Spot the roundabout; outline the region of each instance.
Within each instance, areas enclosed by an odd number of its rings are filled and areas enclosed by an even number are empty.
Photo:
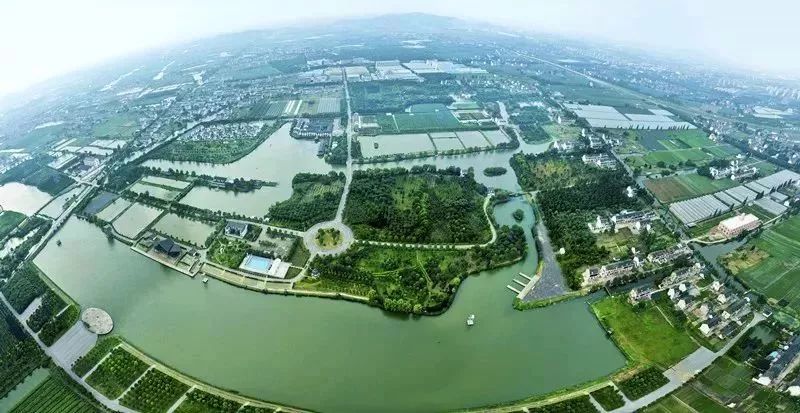
[[[314,225],[304,234],[303,238],[304,244],[312,255],[334,255],[345,251],[351,246],[355,239],[352,231],[348,226],[341,222],[337,221],[329,221]]]

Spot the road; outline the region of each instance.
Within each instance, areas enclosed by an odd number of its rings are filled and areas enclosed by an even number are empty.
[[[352,180],[353,168],[352,150],[353,126],[351,104],[351,98],[349,92],[349,88],[347,80],[347,76],[343,67],[342,69],[343,81],[346,100],[348,123],[346,132],[347,150],[347,158],[345,172],[346,181],[335,219],[334,220],[335,222],[342,223],[344,209]]]

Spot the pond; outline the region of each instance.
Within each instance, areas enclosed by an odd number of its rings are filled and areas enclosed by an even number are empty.
[[[344,412],[430,412],[507,402],[568,387],[609,374],[625,365],[624,357],[605,334],[586,304],[588,297],[522,313],[510,307],[514,295],[506,287],[519,272],[535,272],[537,256],[532,250],[524,261],[505,268],[469,277],[462,285],[450,310],[438,317],[408,317],[391,314],[361,304],[325,299],[259,294],[212,280],[206,285],[132,252],[125,244],[109,241],[97,227],[72,217],[59,234],[61,248],[50,242],[34,262],[81,305],[105,308],[115,320],[115,332],[168,365],[207,382],[254,397],[321,411]],[[519,198],[495,208],[499,224],[513,224],[512,212],[519,207],[526,211],[523,228],[533,225],[531,207]],[[468,314],[476,314],[476,326],[469,328],[464,323]],[[526,230],[529,245],[533,241]]]
[[[32,215],[48,203],[53,197],[33,186],[23,184],[16,182],[11,182],[6,184],[0,185],[0,206],[4,209],[19,212],[28,215]]]

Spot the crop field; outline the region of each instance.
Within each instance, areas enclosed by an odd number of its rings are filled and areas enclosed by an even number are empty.
[[[361,148],[362,156],[365,158],[380,156],[401,154],[408,153],[431,152],[436,150],[428,135],[423,133],[416,134],[380,135],[374,136],[362,136],[358,137]],[[378,147],[375,147],[376,142]]]
[[[672,394],[660,400],[651,406],[643,410],[644,413],[694,413],[698,412],[707,413],[726,413],[731,411],[707,396],[703,394],[690,385],[685,385]]]
[[[450,111],[437,111],[439,112],[417,113],[400,113],[394,114],[395,121],[399,132],[420,131],[427,131],[448,130],[461,128],[462,125]]]
[[[139,127],[137,115],[129,114],[119,114],[107,119],[105,122],[94,127],[92,134],[95,137],[106,137],[120,139],[131,139]]]
[[[167,201],[171,201],[175,199],[180,195],[180,191],[173,190],[167,189],[165,187],[146,184],[141,182],[137,182],[128,189],[128,190],[137,194],[147,194],[150,196]]]
[[[780,223],[763,232],[759,236],[728,256],[726,260],[737,258],[740,263],[737,267],[731,268],[732,272],[744,281],[748,286],[765,295],[771,302],[791,310],[796,314],[800,312],[800,216],[794,216],[788,220]]]
[[[726,403],[740,400],[743,395],[747,394],[747,390],[754,386],[752,379],[756,374],[756,370],[751,366],[737,362],[731,358],[726,356],[718,359],[697,378],[697,385],[710,391],[718,398]]]
[[[725,179],[714,180],[697,174],[689,174],[687,175],[672,176],[656,179],[649,179],[645,181],[645,185],[661,203],[670,203],[724,190],[739,185],[737,182],[727,178]]]
[[[176,180],[162,177],[154,176],[146,176],[141,179],[142,183],[166,187],[181,191],[190,185],[190,183],[185,181]]]
[[[135,203],[116,219],[113,222],[113,227],[121,234],[129,238],[137,238],[142,231],[148,226],[162,213],[161,209],[156,208],[137,203]]]
[[[660,162],[662,162],[666,165],[676,165],[690,161],[697,163],[700,163],[712,159],[712,156],[707,153],[702,149],[696,148],[690,148],[688,149],[679,149],[663,151],[658,151],[650,152],[643,157],[644,161],[652,165],[656,165]]]
[[[668,320],[655,305],[648,304],[644,310],[635,310],[623,296],[608,297],[591,305],[598,318],[604,326],[612,331],[612,336],[623,352],[633,361],[648,364],[652,363],[664,367],[671,366],[697,349],[698,345],[693,341],[687,333],[672,326]]]
[[[111,221],[115,218],[131,204],[131,202],[122,198],[118,198],[95,215],[100,219],[101,219],[107,222]]]
[[[204,222],[187,219],[171,213],[167,213],[153,227],[154,230],[168,235],[180,241],[187,241],[192,244],[199,247],[204,246],[207,239],[215,230],[213,226]]]
[[[489,130],[487,131],[482,131],[484,136],[493,146],[497,146],[498,144],[510,141],[503,131],[499,130]]]
[[[138,378],[143,375],[148,368],[147,364],[121,348],[115,348],[107,358],[86,378],[86,382],[99,392],[111,399],[115,399],[121,396],[124,391]]]
[[[11,410],[10,413],[79,413],[102,412],[86,398],[87,397],[77,393],[59,378],[55,378],[52,375]]]

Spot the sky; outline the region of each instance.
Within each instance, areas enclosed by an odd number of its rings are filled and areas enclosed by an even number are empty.
[[[516,29],[551,33],[652,49],[676,54],[687,53],[740,68],[800,77],[800,55],[796,43],[800,33],[797,17],[800,13],[800,2],[792,0],[506,0],[436,0],[290,0],[227,0],[223,1],[201,0],[4,0],[0,6],[0,95],[18,91],[37,82],[132,53],[221,33],[289,25],[303,26],[315,21],[390,13],[421,12],[486,21]]]

